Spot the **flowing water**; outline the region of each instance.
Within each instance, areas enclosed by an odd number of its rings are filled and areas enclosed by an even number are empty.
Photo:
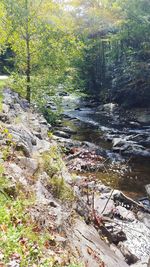
[[[125,161],[128,167],[122,178],[117,180],[118,188],[129,193],[141,195],[145,194],[144,186],[150,183],[150,110],[145,110],[123,111],[111,103],[102,106],[89,99],[87,100],[73,96],[63,96],[63,106],[65,118],[62,125],[69,126],[77,132],[77,133],[72,136],[73,140],[87,141],[97,145],[104,149],[108,157],[113,162],[121,164]],[[101,176],[103,174],[96,174]],[[127,144],[127,149],[125,148]]]

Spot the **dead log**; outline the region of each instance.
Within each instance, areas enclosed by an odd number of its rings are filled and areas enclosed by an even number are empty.
[[[149,213],[150,213],[150,209],[146,207],[141,203],[138,202],[134,200],[129,197],[128,197],[121,192],[120,193],[114,194],[113,199],[114,197],[114,201],[116,204],[121,202],[127,209],[129,209],[133,208],[137,209],[138,212],[139,210],[142,211]]]

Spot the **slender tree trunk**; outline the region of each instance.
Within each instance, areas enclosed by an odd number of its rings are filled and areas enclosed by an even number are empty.
[[[30,104],[31,98],[31,88],[30,84],[31,78],[31,64],[30,47],[30,40],[29,29],[29,25],[28,8],[28,0],[26,0],[25,5],[26,3],[26,10],[27,14],[26,23],[26,80],[27,84],[26,91],[26,98],[29,102]]]
[[[30,103],[31,99],[31,90],[30,83],[31,79],[30,74],[31,76],[31,71],[30,60],[31,62],[30,53],[30,41],[28,37],[26,41],[27,49],[27,64],[26,75],[27,89],[26,87],[27,93],[26,91],[27,95],[26,93],[26,98]]]

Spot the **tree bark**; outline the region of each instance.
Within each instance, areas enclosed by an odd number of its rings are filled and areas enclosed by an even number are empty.
[[[27,84],[26,89],[26,98],[29,102],[30,104],[31,98],[31,88],[30,84],[31,80],[31,64],[30,47],[30,42],[29,27],[28,6],[28,0],[26,0],[25,5],[26,3],[26,10],[27,14],[26,23],[26,80]]]
[[[26,41],[27,49],[27,63],[26,76],[27,88],[26,86],[27,93],[26,91],[27,95],[26,93],[26,98],[29,102],[30,104],[31,98],[31,90],[30,83],[31,79],[30,74],[31,76],[31,72],[30,59],[31,61],[30,54],[30,42],[28,37]]]

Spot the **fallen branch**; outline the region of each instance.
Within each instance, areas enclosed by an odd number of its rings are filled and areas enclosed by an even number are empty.
[[[67,162],[68,161],[72,160],[80,156],[83,152],[81,151],[77,153],[69,156],[67,157],[66,158]]]
[[[114,195],[114,201],[120,201],[125,202],[126,205],[135,206],[135,207],[140,209],[141,210],[145,212],[150,213],[150,209],[145,207],[144,205],[137,202],[129,197],[128,197],[121,192],[118,194]]]

